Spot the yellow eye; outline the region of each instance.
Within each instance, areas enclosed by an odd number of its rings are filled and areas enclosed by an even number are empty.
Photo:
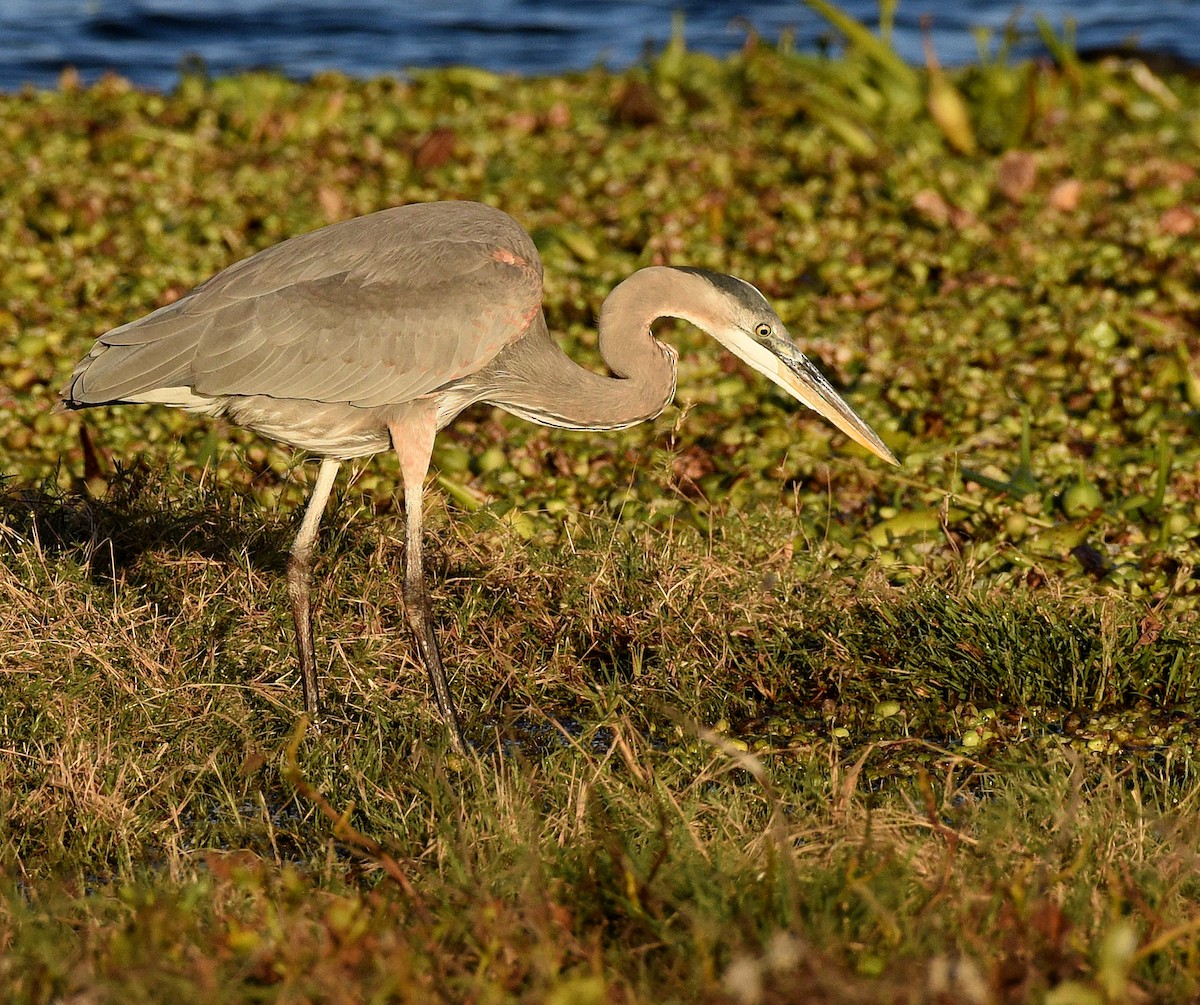
[[[766,338],[772,335],[772,326],[764,322],[757,325],[755,331],[756,336],[760,338]]]

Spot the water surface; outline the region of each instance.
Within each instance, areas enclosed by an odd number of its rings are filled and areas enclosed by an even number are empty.
[[[87,82],[112,70],[147,88],[171,89],[183,58],[198,54],[214,75],[268,65],[299,79],[329,68],[357,76],[403,73],[407,68],[467,64],[504,72],[553,74],[602,64],[623,69],[667,41],[674,9],[684,12],[689,46],[716,54],[728,53],[744,43],[749,25],[772,41],[785,31],[793,32],[801,48],[816,49],[832,36],[827,22],[798,0],[461,0],[434,4],[373,0],[0,0],[0,91],[25,85],[54,86],[64,66],[75,66]],[[1031,15],[1038,11],[1059,26],[1068,15],[1078,19],[1080,47],[1113,47],[1132,41],[1200,63],[1200,3],[1183,0],[1147,0],[1143,2],[1043,0],[1025,5],[1016,22],[1024,35],[1020,53],[1039,51]],[[911,0],[899,4],[894,42],[906,60],[921,62],[920,17],[931,14],[934,40],[944,63],[974,61],[978,52],[973,27],[999,31],[1015,15],[1012,0]],[[840,7],[862,20],[875,21],[877,0],[845,0]]]

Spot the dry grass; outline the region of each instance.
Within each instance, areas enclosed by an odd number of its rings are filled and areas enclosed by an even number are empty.
[[[368,519],[351,497],[334,512],[324,550],[318,621],[333,714],[289,756],[297,694],[278,562],[291,517],[262,515],[221,490],[148,475],[137,499],[48,496],[8,500],[0,625],[4,695],[0,861],[9,884],[0,926],[7,959],[0,976],[10,1000],[312,999],[821,1002],[1028,1001],[1071,980],[1113,1001],[1195,994],[1198,943],[1195,733],[1176,711],[1139,708],[1134,678],[1196,694],[1195,668],[1177,669],[1173,646],[1194,645],[1184,626],[1165,627],[1153,647],[1128,644],[1142,608],[1066,593],[1023,598],[978,589],[966,574],[936,590],[894,587],[869,563],[855,577],[792,560],[766,552],[780,516],[749,511],[708,536],[687,525],[650,530],[577,515],[560,547],[505,532],[477,533],[456,513],[434,505],[436,601],[477,759],[451,759],[399,624],[399,559],[389,518]],[[1095,699],[1131,730],[1110,755],[1087,750],[1087,703]],[[989,695],[996,735],[973,753],[955,742]],[[992,656],[942,655],[948,639],[970,637]],[[1100,676],[1063,681],[1055,653]],[[1157,747],[1137,745],[1135,719],[1166,739]],[[975,660],[951,680],[946,667]]]

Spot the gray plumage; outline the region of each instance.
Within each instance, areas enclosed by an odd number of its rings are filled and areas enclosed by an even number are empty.
[[[613,377],[589,372],[566,357],[550,335],[542,311],[542,268],[535,246],[523,228],[503,212],[474,202],[442,202],[392,208],[295,237],[231,266],[168,306],[104,334],[75,369],[61,399],[67,409],[126,402],[160,403],[227,418],[269,437],[318,454],[323,461],[293,549],[288,574],[307,711],[318,714],[319,698],[309,612],[311,560],[319,520],[342,460],[394,448],[400,458],[407,514],[405,598],[410,624],[456,750],[465,751],[436,644],[421,557],[421,491],[436,432],[472,403],[489,402],[532,421],[573,429],[620,428],[658,415],[675,393],[675,352],[650,334],[654,319],[668,315],[690,320],[881,458],[896,463],[889,450],[810,365],[760,292],[739,279],[699,269],[656,267],[641,270],[615,288],[600,310],[599,346]]]
[[[377,409],[416,399],[487,364],[516,333],[514,316],[540,311],[541,270],[535,247],[522,228],[505,215],[471,203],[435,203],[387,210],[298,236],[233,265],[173,303],[105,334],[75,371],[63,398],[70,407],[118,402],[149,401],[179,405],[210,414],[239,413],[249,404],[270,414],[272,403],[236,401],[257,396],[327,405],[321,429],[289,437],[271,428],[268,435],[307,449],[349,458],[387,448],[386,435],[375,449],[360,448],[357,430],[382,414],[366,417],[356,410]],[[496,248],[505,248],[531,265],[524,268],[494,259]],[[344,451],[331,442],[342,425],[352,432]],[[286,420],[294,419],[291,408],[280,406]],[[268,417],[247,426],[271,425]]]

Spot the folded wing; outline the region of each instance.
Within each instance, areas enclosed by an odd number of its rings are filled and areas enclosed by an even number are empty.
[[[68,407],[119,401],[170,400],[172,390],[204,397],[256,395],[370,406],[404,402],[441,387],[485,365],[530,325],[541,304],[541,268],[536,250],[522,228],[502,212],[474,203],[442,203],[437,213],[422,205],[401,207],[338,224],[286,241],[228,268],[171,305],[106,333],[76,369],[63,398]]]

